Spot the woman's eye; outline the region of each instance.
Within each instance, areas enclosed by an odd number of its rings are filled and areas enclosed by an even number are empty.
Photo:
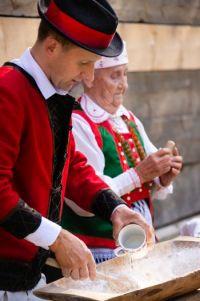
[[[112,79],[116,79],[117,78],[117,74],[115,73],[116,74],[112,74],[111,77]]]

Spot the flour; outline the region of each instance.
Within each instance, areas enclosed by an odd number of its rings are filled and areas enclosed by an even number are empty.
[[[184,276],[191,272],[195,271],[200,270],[200,250],[199,246],[193,249],[187,248],[188,247],[181,248],[181,245],[180,248],[174,248],[166,250],[164,248],[157,251],[156,249],[148,253],[148,255],[141,259],[137,260],[134,259],[134,255],[128,254],[124,256],[124,259],[121,259],[121,268],[114,266],[109,268],[109,266],[105,267],[104,273],[108,273],[108,274],[117,278],[121,284],[122,289],[123,291],[123,283],[127,282],[131,285],[128,291],[132,291],[137,289],[141,289],[159,284],[180,277]]]
[[[59,285],[67,289],[65,292],[76,289],[82,291],[93,293],[102,294],[109,296],[115,296],[124,293],[152,286],[177,278],[200,269],[200,250],[199,246],[193,248],[185,247],[180,244],[178,247],[171,246],[166,249],[165,246],[157,248],[149,252],[149,254],[143,258],[139,259],[135,259],[130,253],[120,258],[113,259],[98,266],[99,271],[105,275],[104,279],[97,279],[94,281],[87,280],[81,281],[75,281],[63,278],[59,281]],[[101,300],[101,296],[97,299]]]

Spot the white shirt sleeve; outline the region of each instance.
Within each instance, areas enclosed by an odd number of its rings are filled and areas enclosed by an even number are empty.
[[[143,125],[140,120],[136,117],[134,115],[135,121],[136,123],[141,136],[144,142],[145,150],[148,155],[153,153],[157,151],[157,149],[152,143],[148,137],[145,130]],[[155,199],[159,199],[162,200],[166,198],[168,194],[174,193],[173,192],[173,188],[172,184],[167,187],[162,187],[158,177],[154,181],[158,187],[158,188],[157,192],[156,190],[153,196]]]
[[[113,191],[119,196],[121,196],[129,192],[137,187],[140,187],[140,182],[136,173],[133,168],[125,172],[114,178],[104,175],[105,162],[104,155],[95,138],[95,136],[90,126],[84,118],[77,114],[73,113],[72,118],[73,129],[73,133],[76,145],[76,149],[81,152],[85,155],[87,159],[89,164],[93,167],[97,174],[106,184],[110,186]]]
[[[49,249],[49,245],[50,246],[54,243],[58,236],[61,230],[61,227],[55,223],[51,221],[46,218],[42,217],[42,220],[40,225],[36,231],[32,233],[25,237],[25,241],[26,240],[32,243],[37,246],[41,247],[47,250]]]

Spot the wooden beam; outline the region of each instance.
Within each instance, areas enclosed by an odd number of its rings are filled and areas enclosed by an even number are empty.
[[[172,24],[200,25],[200,0],[143,0],[109,0],[110,3],[116,11],[119,17],[120,21],[124,22],[145,23]],[[37,0],[0,0],[0,15],[9,16],[29,16],[34,17],[38,16],[37,9]]]
[[[8,16],[29,17],[34,17],[38,16],[37,9],[37,1],[35,0],[1,0],[0,3],[0,15],[4,16]]]
[[[120,24],[118,29],[122,37],[127,43],[129,58],[129,71],[146,71],[192,69],[200,69],[200,63],[199,55],[200,51],[200,27],[182,26],[151,25],[135,24]]]
[[[127,22],[135,22],[165,24],[195,25],[200,25],[200,0],[138,0],[109,0],[109,1],[116,11],[119,17],[120,21]]]
[[[0,18],[0,46],[1,44],[0,51],[0,65],[6,61],[14,58],[18,58],[26,48],[32,46],[36,38],[38,25],[39,21],[36,19],[4,18]]]
[[[180,26],[168,26],[133,24],[119,24],[119,31],[123,37],[127,42],[129,57],[129,71],[157,71],[170,70],[193,69],[200,69],[200,61],[199,57],[200,49],[200,27]],[[39,21],[39,19],[9,18],[0,17],[0,63],[14,57],[19,56],[24,49],[32,44],[35,39]]]

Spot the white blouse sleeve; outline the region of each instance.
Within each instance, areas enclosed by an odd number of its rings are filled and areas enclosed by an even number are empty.
[[[148,155],[153,153],[157,151],[157,149],[152,143],[148,137],[145,130],[143,125],[140,120],[136,117],[134,115],[135,121],[141,136],[144,142],[145,150]],[[159,199],[162,200],[166,198],[168,194],[174,193],[173,192],[173,187],[174,186],[170,185],[167,187],[162,187],[160,183],[159,178],[154,179],[154,181],[156,184],[158,188],[158,190],[156,190],[153,196],[155,199]]]
[[[86,120],[81,116],[79,114],[73,113],[72,117],[73,133],[76,145],[76,149],[81,152],[86,156],[88,163],[93,167],[97,174],[104,182],[108,184],[115,193],[119,196],[121,196],[133,190],[137,187],[140,187],[140,182],[138,185],[138,177],[136,173],[133,168],[125,172],[114,178],[104,175],[105,162],[104,155],[95,138],[95,136],[90,126]]]

